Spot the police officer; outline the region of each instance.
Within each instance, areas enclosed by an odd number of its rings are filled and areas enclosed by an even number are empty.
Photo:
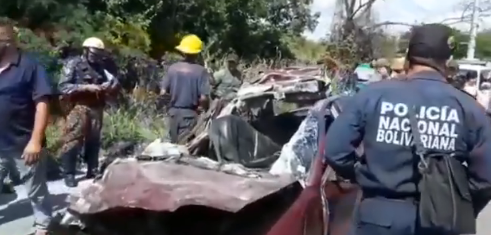
[[[203,46],[201,39],[195,35],[187,35],[181,41],[176,49],[182,53],[184,60],[174,63],[169,67],[161,84],[161,95],[170,95],[169,110],[168,109],[169,121],[169,135],[172,143],[177,143],[181,140],[179,138],[187,135],[196,124],[199,112],[205,109],[209,100],[210,88],[210,76],[206,68],[198,63],[198,58]]]
[[[416,115],[422,141],[426,148],[436,153],[462,152],[470,154],[463,160],[467,163],[470,183],[472,187],[476,212],[481,211],[491,198],[491,125],[484,112],[474,99],[447,83],[445,75],[445,63],[451,57],[452,46],[449,45],[450,29],[440,24],[427,24],[414,29],[409,45],[407,57],[409,65],[407,78],[382,81],[370,84],[353,97],[349,105],[331,125],[326,138],[325,161],[341,176],[359,183],[363,196],[355,212],[351,235],[401,235],[424,234],[417,225],[418,217],[418,199],[417,178],[418,172],[415,166],[419,159],[414,153],[408,111],[409,107],[416,107]],[[365,154],[358,157],[354,151],[361,143]]]
[[[109,60],[102,40],[95,37],[87,38],[83,43],[83,52],[82,56],[77,56],[66,61],[63,67],[58,87],[61,94],[63,106],[68,106],[64,132],[61,141],[61,157],[63,162],[65,179],[65,184],[69,187],[77,187],[77,182],[75,177],[77,158],[83,148],[84,152],[84,159],[87,164],[87,168],[86,178],[92,178],[97,174],[99,150],[101,143],[101,133],[103,113],[106,96],[115,93],[119,87],[119,83],[116,77],[115,64]]]

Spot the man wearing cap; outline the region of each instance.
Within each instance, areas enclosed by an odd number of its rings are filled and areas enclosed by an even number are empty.
[[[326,139],[325,160],[339,175],[358,183],[364,194],[355,213],[351,235],[404,235],[457,234],[455,233],[429,233],[421,228],[418,222],[418,209],[420,192],[417,186],[419,172],[417,168],[419,157],[415,154],[409,116],[415,116],[418,130],[425,148],[433,153],[442,154],[459,152],[466,153],[462,161],[466,163],[476,214],[491,200],[491,125],[483,110],[471,97],[446,82],[446,61],[451,57],[452,47],[448,44],[452,32],[448,27],[438,24],[428,24],[414,28],[409,44],[409,49],[407,54],[408,68],[406,79],[394,79],[370,84],[353,97],[351,102],[329,128]],[[361,144],[364,150],[364,156],[357,156],[355,151]],[[450,127],[451,131],[442,130]]]
[[[393,78],[402,78],[405,73],[405,58],[403,57],[398,57],[392,59],[390,68],[392,73],[390,77]]]
[[[458,63],[454,60],[449,60],[447,63],[447,78],[448,82],[458,89],[465,91],[465,86],[467,81],[467,74],[460,74],[459,71],[459,67]]]
[[[447,78],[450,80],[455,76],[457,75],[459,71],[459,67],[458,63],[454,60],[449,60],[447,63]]]
[[[60,102],[64,108],[66,115],[64,131],[62,138],[58,141],[61,145],[61,158],[63,163],[65,183],[68,187],[77,187],[77,182],[75,179],[77,157],[84,149],[84,158],[87,164],[86,178],[92,178],[96,176],[98,168],[99,151],[101,144],[101,133],[104,104],[108,95],[114,95],[119,87],[119,83],[116,77],[115,65],[108,57],[102,40],[95,37],[87,38],[83,43],[83,52],[82,56],[75,57],[69,60],[64,64],[58,86],[61,97]]]
[[[178,143],[182,137],[186,137],[196,124],[199,111],[206,109],[209,101],[208,97],[210,93],[210,76],[206,68],[199,64],[197,60],[203,46],[201,39],[195,35],[187,35],[181,41],[176,49],[182,53],[184,60],[173,64],[169,67],[167,72],[161,82],[161,95],[170,95],[170,100],[168,113],[169,117],[169,135],[172,143]]]
[[[219,98],[226,100],[230,100],[234,98],[238,89],[239,89],[242,84],[242,76],[240,72],[237,67],[238,63],[238,59],[237,55],[232,54],[227,57],[226,65],[220,70],[214,73],[213,80],[213,86],[215,91],[215,95]]]
[[[384,58],[380,58],[372,62],[372,67],[377,71],[378,79],[376,80],[381,80],[388,79],[390,75],[390,64],[388,60]]]

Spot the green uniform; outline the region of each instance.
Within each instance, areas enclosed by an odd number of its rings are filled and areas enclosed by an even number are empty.
[[[229,100],[233,99],[236,95],[237,90],[239,89],[242,84],[241,75],[240,71],[231,71],[226,68],[224,68],[214,73],[214,79],[215,95],[219,98],[226,99],[224,100]]]

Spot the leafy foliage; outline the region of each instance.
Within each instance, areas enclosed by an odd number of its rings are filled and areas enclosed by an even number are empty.
[[[172,51],[181,36],[188,33],[193,33],[199,36],[206,42],[213,42],[213,51],[219,54],[234,52],[245,58],[266,57],[275,57],[280,54],[284,56],[293,56],[282,39],[286,36],[291,37],[300,36],[305,29],[312,29],[316,26],[318,14],[314,14],[310,10],[311,0],[279,0],[275,1],[255,0],[250,1],[230,0],[203,0],[181,1],[169,0],[165,1],[155,0],[76,0],[72,1],[64,0],[19,0],[11,1],[1,0],[0,16],[7,17],[15,20],[21,28],[28,28],[36,35],[45,38],[51,46],[70,45],[79,45],[83,38],[90,36],[100,36],[113,48],[122,54],[150,54],[155,57],[159,57],[166,51]]]
[[[491,31],[483,31],[478,33],[476,40],[476,52],[475,57],[483,59],[491,59]],[[457,59],[465,58],[467,53],[469,37],[468,33],[454,28],[453,31],[453,35],[455,40],[456,48],[453,55]],[[401,35],[399,48],[407,48],[409,39],[412,31],[408,31]]]
[[[113,53],[120,68],[120,79],[126,89],[117,99],[106,112],[103,130],[105,148],[118,141],[127,140],[142,142],[164,136],[165,124],[159,102],[155,95],[157,81],[163,76],[163,69],[155,59],[159,59],[163,54],[172,55],[175,47],[183,35],[190,33],[198,35],[205,43],[203,58],[206,65],[215,69],[221,66],[223,56],[232,53],[238,54],[246,63],[242,64],[248,77],[255,77],[259,71],[257,64],[262,63],[261,69],[279,65],[278,61],[285,59],[300,59],[310,63],[322,57],[322,45],[302,39],[301,34],[307,29],[313,29],[317,23],[318,13],[311,12],[310,7],[312,0],[277,0],[273,1],[259,0],[194,0],[186,1],[164,0],[11,0],[1,0],[0,17],[7,17],[16,23],[20,45],[25,50],[34,54],[47,69],[55,85],[62,63],[62,58],[79,49],[82,42],[87,37],[94,36],[102,38]],[[47,132],[49,145],[52,147],[61,134],[62,120],[55,117]]]

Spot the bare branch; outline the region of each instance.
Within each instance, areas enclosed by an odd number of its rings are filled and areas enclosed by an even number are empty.
[[[452,24],[462,23],[466,22],[470,22],[472,19],[472,15],[464,15],[461,17],[455,17],[447,18],[439,22],[439,23]],[[488,12],[484,14],[482,13],[481,12],[480,17],[489,17],[491,16],[491,12]]]
[[[353,13],[346,12],[349,14],[348,17],[349,18],[353,19],[359,13],[363,11],[371,10],[372,7],[376,0],[369,0],[364,3],[361,3],[361,0],[360,3],[356,9],[351,12]],[[354,10],[354,5],[353,8]]]
[[[386,21],[384,22],[383,22],[375,24],[368,26],[367,26],[363,29],[373,30],[380,27],[392,25],[397,25],[402,26],[413,27],[418,25],[419,24],[414,24],[402,22],[398,22]]]

